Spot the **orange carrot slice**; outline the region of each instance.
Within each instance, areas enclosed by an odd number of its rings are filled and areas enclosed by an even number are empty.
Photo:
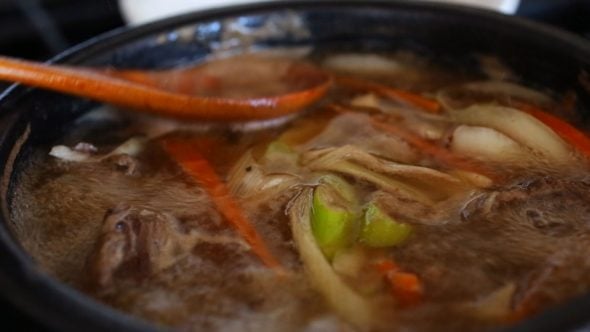
[[[392,294],[399,302],[404,307],[409,307],[417,305],[421,303],[424,295],[423,285],[417,275],[403,271],[391,260],[387,259],[388,260],[382,260],[376,263],[375,267],[379,273],[383,275],[390,285]]]
[[[520,110],[529,114],[545,124],[564,140],[576,149],[586,157],[590,158],[590,138],[576,128],[565,121],[547,112],[536,106],[526,103],[518,101],[512,101],[513,106]]]
[[[166,139],[162,142],[165,150],[191,178],[200,183],[207,192],[220,213],[224,216],[226,220],[232,224],[238,232],[250,246],[252,250],[261,260],[267,266],[282,271],[281,265],[277,259],[271,254],[267,246],[262,238],[255,229],[232,196],[228,188],[218,175],[211,165],[189,141],[177,139]]]

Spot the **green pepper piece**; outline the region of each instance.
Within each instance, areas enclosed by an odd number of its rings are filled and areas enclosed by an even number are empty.
[[[398,245],[404,242],[411,233],[412,231],[412,226],[398,222],[386,214],[373,203],[371,203],[366,209],[361,228],[360,242],[369,247],[388,247]]]
[[[355,223],[357,217],[356,212],[358,204],[354,188],[344,180],[334,175],[328,175],[320,178],[320,184],[314,189],[311,221],[312,231],[319,247],[327,258],[330,260],[334,257],[335,252],[347,246],[352,242],[354,237]]]

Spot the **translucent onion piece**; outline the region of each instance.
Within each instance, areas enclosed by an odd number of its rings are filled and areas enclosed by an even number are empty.
[[[364,250],[363,250],[358,247],[352,247],[341,250],[336,253],[332,261],[332,266],[334,270],[337,274],[351,278],[355,278],[363,272],[363,268],[367,260],[367,256]]]
[[[233,195],[241,199],[260,201],[271,199],[280,193],[296,184],[299,178],[292,174],[282,173],[284,174],[269,174],[265,173],[262,167],[254,158],[251,151],[247,151],[232,168],[228,176],[228,187]]]
[[[485,127],[461,125],[456,128],[453,134],[453,138],[450,145],[450,150],[469,157],[499,162],[521,162],[527,158],[528,153],[526,149],[514,140],[494,129]]]
[[[129,139],[120,145],[115,149],[109,153],[106,157],[114,156],[115,155],[126,154],[130,156],[136,156],[140,154],[144,147],[147,139],[140,137],[134,137]]]
[[[459,178],[469,183],[478,188],[490,188],[493,184],[493,180],[489,178],[484,175],[468,171],[460,170],[456,170],[449,172]]]
[[[453,119],[460,123],[476,126],[482,126],[492,128],[502,133],[516,141],[540,153],[547,158],[558,164],[564,164],[571,160],[573,153],[569,146],[554,132],[548,127],[540,121],[528,114],[512,108],[487,104],[485,105],[475,105],[462,110],[451,111],[451,115]]]

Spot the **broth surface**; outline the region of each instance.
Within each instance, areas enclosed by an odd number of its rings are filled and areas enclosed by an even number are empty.
[[[589,228],[590,182],[586,152],[534,112],[552,113],[568,121],[576,120],[571,109],[552,93],[536,91],[515,83],[518,79],[504,73],[502,81],[493,80],[494,74],[464,73],[439,66],[410,54],[327,54],[310,60],[341,79],[324,99],[295,118],[245,124],[188,124],[136,115],[104,106],[81,117],[55,148],[35,151],[30,167],[22,174],[13,205],[14,230],[24,247],[47,273],[111,306],[160,325],[182,330],[395,331],[485,330],[511,325],[590,290]],[[193,178],[165,146],[168,141],[190,145],[211,166],[282,267],[284,274],[265,266],[220,210],[203,180]],[[252,95],[281,93],[281,86],[250,86],[257,73],[248,71],[234,84],[203,93],[244,98]],[[250,55],[205,63],[200,68],[212,76],[236,72],[252,58],[264,60],[264,55]],[[354,300],[363,305],[347,316],[345,302]],[[327,224],[347,220],[342,232]],[[428,111],[422,105],[438,105],[437,111]],[[378,211],[381,219],[373,220],[369,211]],[[325,204],[328,218],[317,212]]]

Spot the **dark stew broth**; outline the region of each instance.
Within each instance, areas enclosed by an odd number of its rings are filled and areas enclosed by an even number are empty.
[[[108,305],[163,326],[184,330],[367,331],[409,331],[478,330],[509,326],[590,290],[590,223],[589,141],[583,132],[566,124],[575,120],[573,97],[529,89],[497,61],[482,57],[482,71],[472,74],[459,73],[406,53],[389,54],[328,54],[311,61],[331,74],[335,84],[323,99],[295,116],[249,123],[187,123],[142,116],[104,106],[79,118],[69,134],[49,150],[35,151],[34,161],[21,178],[14,202],[15,232],[25,248],[46,272]],[[269,55],[249,55],[203,63],[196,89],[207,95],[240,98],[283,93],[284,87],[257,79],[253,70],[241,76],[239,68],[253,59],[260,62]],[[230,85],[216,84],[215,75],[235,76]]]

